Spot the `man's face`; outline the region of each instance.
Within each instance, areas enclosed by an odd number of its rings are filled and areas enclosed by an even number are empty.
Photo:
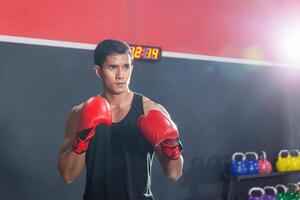
[[[117,54],[112,54],[108,56],[103,64],[102,69],[100,67],[96,66],[95,65],[95,69],[97,76],[102,78],[103,82],[104,89],[115,94],[119,94],[123,92],[128,91],[128,89],[131,77],[132,69],[133,68],[129,54],[125,53],[123,54],[119,54],[115,53]]]

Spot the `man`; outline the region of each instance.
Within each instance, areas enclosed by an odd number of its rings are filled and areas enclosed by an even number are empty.
[[[67,183],[72,183],[82,172],[86,165],[86,182],[84,200],[121,200],[154,199],[151,190],[151,168],[154,151],[158,158],[164,174],[175,182],[182,176],[183,160],[181,154],[182,148],[176,126],[165,109],[160,105],[141,95],[129,90],[129,84],[133,68],[132,63],[133,56],[128,45],[122,41],[114,40],[104,40],[97,45],[94,54],[94,70],[96,74],[102,81],[103,90],[100,95],[92,97],[85,102],[74,107],[69,114],[66,123],[66,137],[60,153],[58,164],[61,177]]]

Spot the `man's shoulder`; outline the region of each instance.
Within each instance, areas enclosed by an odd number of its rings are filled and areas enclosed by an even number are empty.
[[[83,103],[80,103],[80,104],[73,106],[73,107],[70,112],[70,114],[76,115],[80,113],[82,109],[83,105]]]
[[[65,123],[65,130],[67,135],[70,136],[76,131],[77,125],[79,118],[80,113],[82,109],[83,103],[76,105],[71,109],[71,111],[69,113]]]
[[[154,108],[158,106],[158,103],[155,102],[147,97],[143,96],[143,103],[144,109],[147,108]]]
[[[151,110],[158,110],[167,115],[168,117],[169,115],[165,108],[160,104],[152,100],[147,97],[143,96],[143,101],[144,113],[146,114]]]
[[[143,104],[146,105],[144,104],[149,104],[154,103],[152,100],[145,96],[142,96],[143,100]]]
[[[81,112],[83,105],[83,103],[80,103],[80,104],[73,106],[68,115],[66,123],[68,124],[71,123],[71,124],[75,122],[73,121],[77,121]]]

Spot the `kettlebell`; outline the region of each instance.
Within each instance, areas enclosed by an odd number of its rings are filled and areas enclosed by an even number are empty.
[[[294,190],[294,194],[293,198],[295,198],[292,200],[300,200],[300,190],[299,183],[300,182],[296,183],[293,184],[295,188]]]
[[[264,195],[265,193],[263,189],[259,187],[254,187],[250,189],[248,193],[248,200],[264,200],[263,197],[264,199]]]
[[[300,169],[300,152],[297,148],[298,154],[297,161],[298,165],[296,169],[298,172]]]
[[[289,183],[288,186],[288,190],[285,195],[285,200],[299,200],[299,188],[298,184],[294,183]]]
[[[291,156],[289,164],[289,171],[296,171],[300,169],[300,162],[299,158],[300,158],[299,150],[295,149],[291,150],[290,151],[290,156]]]
[[[258,174],[258,157],[257,153],[253,152],[246,152],[245,155],[246,160],[245,161],[247,169],[247,174]],[[250,156],[250,155],[254,155],[255,156]]]
[[[290,154],[288,150],[281,150],[278,155],[278,157],[276,163],[276,168],[278,172],[286,172],[290,170],[289,168],[290,164],[289,165],[290,159]],[[286,156],[284,157],[281,155],[284,153],[286,153]]]
[[[232,175],[236,176],[243,175],[247,174],[247,169],[245,163],[245,155],[241,152],[237,152],[232,155],[232,162],[230,166],[230,170],[232,174]],[[241,159],[239,160],[238,161],[237,156],[240,156]]]
[[[277,191],[275,187],[271,186],[266,186],[262,189],[264,189],[264,193],[265,193],[263,196],[263,200],[277,200]]]
[[[267,160],[266,152],[265,151],[261,151],[260,153],[260,157],[258,161],[258,174],[268,174],[272,172],[272,163],[271,165],[270,161]]]
[[[275,186],[275,187],[277,191],[277,199],[280,200],[286,200],[285,196],[287,191],[288,190],[286,186],[282,184],[279,184]]]

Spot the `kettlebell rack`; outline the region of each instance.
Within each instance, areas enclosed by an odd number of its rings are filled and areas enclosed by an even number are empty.
[[[243,175],[235,176],[231,175],[229,185],[227,197],[227,200],[232,200],[234,199],[234,195],[233,193],[235,188],[237,184],[240,184],[240,182],[247,181],[257,181],[263,179],[278,177],[283,176],[288,176],[300,174],[300,171],[292,171],[288,172],[273,172],[269,174],[261,174],[263,175],[255,174]]]

